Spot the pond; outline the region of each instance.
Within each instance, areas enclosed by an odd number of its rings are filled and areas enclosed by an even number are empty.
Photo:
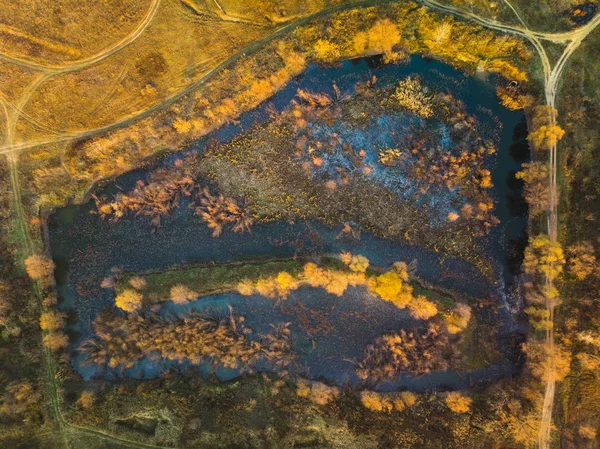
[[[506,305],[500,315],[503,325],[500,339],[503,345],[518,328],[509,312],[507,297],[510,293],[525,236],[526,210],[521,206],[514,174],[525,156],[519,151],[517,130],[523,131],[523,113],[509,111],[498,104],[492,83],[480,77],[469,77],[447,65],[415,56],[405,65],[383,65],[375,58],[346,61],[336,68],[310,67],[264,105],[243,115],[237,124],[226,125],[188,148],[157,161],[154,166],[127,173],[101,189],[98,194],[130,189],[154,167],[169,164],[189,153],[203,151],[210,138],[224,143],[267,119],[273,106],[278,112],[287,108],[299,89],[321,92],[336,84],[340,90],[352,92],[357,81],[364,81],[376,74],[379,84],[388,85],[407,75],[418,74],[426,84],[442,91],[446,90],[465,103],[468,113],[476,115],[481,132],[495,135],[498,153],[490,164],[496,203],[495,214],[501,222],[481,243],[495,268],[494,281],[486,278],[473,264],[432,250],[383,239],[362,230],[360,240],[338,239],[339,231],[317,222],[277,222],[255,225],[251,234],[224,233],[220,238],[211,238],[211,231],[184,204],[155,232],[151,232],[150,220],[145,218],[127,218],[113,224],[90,213],[94,208],[93,202],[58,209],[49,219],[50,247],[57,266],[56,277],[59,294],[59,307],[73,316],[69,326],[71,341],[69,346],[75,370],[84,378],[125,376],[149,378],[158,375],[176,363],[145,360],[127,371],[103,370],[83,363],[83,356],[76,351],[80,342],[92,334],[91,322],[102,309],[114,306],[114,291],[100,288],[102,280],[111,275],[114,266],[129,272],[155,270],[189,262],[217,263],[265,257],[290,257],[299,254],[351,252],[364,255],[375,265],[386,267],[397,261],[417,261],[416,275],[421,279],[471,297],[481,298],[491,295]],[[406,312],[382,301],[368,304],[369,323],[361,319],[348,321],[347,317],[364,308],[369,296],[354,288],[340,299],[308,287],[291,294],[286,306],[302,304],[327,310],[332,332],[326,336],[310,336],[293,322],[292,333],[300,364],[310,377],[339,382],[358,382],[349,360],[358,358],[364,347],[378,336],[414,322]],[[437,388],[462,388],[492,381],[518,371],[519,367],[513,363],[514,348],[507,344],[498,360],[487,368],[467,373],[444,371],[418,377],[404,376],[392,383],[377,385],[379,389],[407,388],[418,390]],[[273,322],[294,321],[283,309],[273,307],[272,301],[256,296],[244,297],[235,293],[202,298],[187,306],[163,305],[160,314],[179,315],[206,308],[226,309],[231,304],[238,314],[246,316],[248,326],[259,332]],[[233,378],[237,373],[220,370],[219,378]]]

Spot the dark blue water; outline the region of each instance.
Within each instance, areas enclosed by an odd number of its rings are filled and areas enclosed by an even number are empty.
[[[443,64],[413,56],[409,64],[379,66],[374,59],[346,62],[339,68],[309,67],[305,73],[293,81],[270,101],[278,110],[284,110],[300,88],[310,91],[331,91],[334,81],[342,91],[352,92],[354,84],[376,75],[383,86],[388,85],[409,74],[419,74],[426,84],[438,90],[447,90],[466,103],[468,112],[478,117],[482,133],[497,141],[499,150],[497,161],[491,161],[497,206],[495,213],[502,222],[483,243],[496,264],[496,282],[489,281],[470,263],[432,251],[387,240],[362,232],[360,241],[347,242],[335,239],[340,229],[331,229],[318,223],[275,223],[256,225],[251,234],[225,233],[220,239],[212,239],[210,230],[186,207],[181,207],[153,234],[148,218],[124,219],[117,223],[108,223],[89,213],[94,207],[93,203],[59,209],[51,218],[49,225],[51,250],[57,265],[57,278],[61,310],[76,312],[77,318],[70,327],[73,337],[70,349],[74,355],[81,340],[91,334],[91,323],[99,311],[114,304],[113,292],[99,288],[101,282],[115,266],[130,272],[163,268],[187,262],[224,262],[261,257],[288,257],[298,253],[349,251],[367,256],[374,265],[388,266],[397,261],[417,261],[417,275],[423,279],[473,297],[504,293],[512,281],[512,274],[507,265],[509,240],[524,235],[526,216],[515,216],[509,204],[511,174],[519,168],[509,152],[514,127],[522,120],[522,113],[509,112],[498,104],[491,84],[482,79],[467,76]],[[366,345],[382,334],[409,324],[411,320],[405,312],[380,301],[368,307],[375,319],[368,323],[344,321],[334,313],[331,318],[335,333],[348,326],[356,331],[341,338],[305,335],[295,324],[292,333],[301,364],[312,378],[356,381],[350,360],[358,357]],[[461,388],[481,382],[488,382],[518,370],[509,360],[502,359],[488,369],[469,373],[439,372],[416,378],[405,376],[393,385],[380,385],[380,389],[405,386],[419,390],[435,387]],[[270,321],[292,321],[291,317],[280,316],[281,311],[264,298],[221,295],[196,301],[187,308],[233,305],[237,312],[247,317],[248,325],[258,332]],[[227,125],[188,148],[158,161],[156,165],[169,164],[191,152],[201,152],[209,138],[224,142],[268,118],[265,105],[242,116],[238,125]],[[290,297],[290,304],[300,301],[315,307],[344,303],[337,313],[345,313],[344,308],[359,307],[368,297],[355,290],[339,299],[313,289],[300,289]],[[145,360],[123,374],[135,377],[154,377],[174,363]],[[117,186],[126,190],[132,187],[138,179],[144,179],[153,167],[124,174],[98,193],[115,192]],[[81,365],[81,356],[75,356],[73,365],[85,379],[98,374],[95,367]],[[166,303],[161,313],[188,313]],[[221,372],[221,378],[237,375]],[[103,372],[107,378],[118,372]]]

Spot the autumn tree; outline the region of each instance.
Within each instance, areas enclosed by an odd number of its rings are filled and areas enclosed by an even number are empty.
[[[47,282],[51,280],[55,266],[52,260],[45,256],[36,254],[29,257],[25,260],[26,271],[31,279]]]
[[[47,331],[53,331],[64,328],[65,323],[65,315],[57,311],[53,310],[46,311],[48,312],[43,312],[40,316],[40,329]]]
[[[533,376],[544,382],[548,382],[550,380],[561,381],[566,377],[570,370],[572,357],[568,349],[557,343],[550,347],[542,342],[529,341],[524,347],[527,357],[528,366]]]
[[[565,262],[564,254],[561,246],[558,242],[554,242],[549,239],[547,235],[541,235],[530,238],[529,244],[525,251],[524,264],[525,272],[532,275],[543,276],[550,280],[554,280],[562,273]]]
[[[584,241],[567,248],[568,260],[568,267],[570,272],[579,280],[584,280],[593,274],[596,273],[598,269],[598,265],[593,245],[590,242]]]
[[[507,417],[509,433],[516,442],[522,444],[526,447],[532,447],[538,442],[539,430],[541,426],[541,414],[536,412],[529,413],[524,413],[512,414]]]
[[[140,308],[142,304],[143,295],[132,289],[125,289],[120,294],[116,296],[115,301],[116,306],[123,310],[127,312],[134,312]]]
[[[362,391],[360,395],[362,405],[366,408],[372,411],[390,413],[394,409],[394,405],[390,398],[382,394],[372,391]]]
[[[39,392],[30,382],[12,382],[6,387],[6,391],[2,396],[0,402],[0,414],[13,415],[21,414],[26,411],[28,407],[38,402],[40,398]]]
[[[472,400],[468,397],[462,395],[458,392],[450,392],[445,399],[445,402],[448,408],[455,413],[466,413],[470,412]]]
[[[470,307],[466,304],[462,303],[459,303],[449,312],[444,315],[444,320],[446,324],[447,329],[450,334],[455,334],[462,331],[467,327],[471,317],[472,312]]]
[[[381,299],[392,302],[395,305],[400,308],[406,307],[412,301],[412,287],[405,282],[401,275],[394,271],[389,271],[387,272],[369,279],[368,286],[369,291],[378,295]]]
[[[323,39],[319,39],[314,43],[313,50],[314,56],[317,61],[330,64],[337,61],[341,56],[341,52],[339,46],[333,42]]]
[[[505,87],[498,87],[496,91],[497,95],[500,100],[501,104],[508,109],[513,111],[518,110],[524,109],[530,105],[533,100],[531,96],[527,94],[522,92],[519,89],[509,86]]]
[[[237,288],[238,293],[245,296],[250,296],[254,294],[255,293],[255,289],[252,281],[248,279],[244,279],[238,283]]]
[[[373,51],[379,53],[383,53],[385,62],[397,60],[402,54],[394,53],[394,47],[400,43],[401,37],[398,27],[390,19],[379,19],[367,32],[358,32],[353,39],[354,48],[356,52],[360,54],[366,51]]]
[[[369,265],[369,260],[365,257],[361,255],[354,255],[356,256],[352,256],[352,259],[348,265],[351,271],[359,273],[365,273]]]
[[[62,349],[66,347],[68,343],[68,336],[62,332],[55,331],[44,336],[43,338],[43,342],[46,347],[52,351],[57,351]]]
[[[565,133],[564,131],[556,122],[558,111],[547,105],[541,105],[534,108],[531,124],[531,130],[527,138],[533,149],[537,151],[542,150],[549,150],[561,140]]]
[[[7,283],[0,281],[0,326],[7,324],[10,308],[11,310],[11,304],[9,292],[9,287]]]
[[[406,392],[401,392],[398,396],[393,399],[394,409],[400,412],[415,405],[418,399],[417,395],[413,392],[405,391]]]
[[[92,408],[95,403],[96,399],[96,395],[94,392],[88,391],[84,391],[80,396],[80,397],[77,402],[85,409],[89,409]]]
[[[286,299],[292,290],[298,289],[300,285],[297,279],[288,272],[283,271],[274,276],[259,278],[251,291],[250,286],[246,280],[238,284],[238,291],[242,294],[249,295],[254,293],[254,291],[262,296],[273,299],[277,298],[282,299]]]
[[[411,300],[411,301],[408,305],[409,312],[412,317],[416,319],[426,320],[431,318],[437,315],[438,311],[437,306],[433,303],[429,301],[423,296],[419,296]]]
[[[532,306],[525,309],[525,313],[529,316],[529,321],[532,325],[535,330],[540,331],[544,331],[548,330],[552,328],[554,324],[550,318],[550,311],[545,308],[534,307]]]
[[[549,210],[551,199],[549,183],[549,169],[547,163],[538,161],[522,164],[522,170],[515,174],[516,178],[524,181],[524,197],[529,207],[530,216],[536,216]]]

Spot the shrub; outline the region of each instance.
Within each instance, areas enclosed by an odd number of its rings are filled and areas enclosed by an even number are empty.
[[[446,323],[447,329],[450,334],[455,334],[462,331],[467,327],[471,317],[471,308],[467,305],[463,303],[458,303],[452,311],[444,316],[444,319]]]
[[[170,290],[170,298],[174,303],[179,304],[185,304],[192,300],[194,300],[199,294],[190,289],[186,286],[182,284],[177,284],[172,286]]]
[[[449,393],[445,400],[446,404],[449,409],[455,413],[466,413],[470,411],[472,402],[471,398],[463,396],[457,392]]]
[[[96,397],[95,393],[88,391],[84,391],[81,395],[78,401],[78,402],[84,409],[88,409],[92,408],[95,403],[96,399]]]
[[[313,382],[311,387],[310,398],[312,402],[318,405],[325,405],[335,400],[339,395],[339,390],[335,387],[331,387],[327,385],[320,382]]]
[[[147,284],[146,279],[140,276],[133,276],[129,281],[129,285],[132,287],[137,290],[143,290],[146,286]]]
[[[250,296],[254,294],[255,293],[255,289],[253,284],[251,280],[247,279],[245,279],[237,284],[237,291],[241,294],[245,296]]]

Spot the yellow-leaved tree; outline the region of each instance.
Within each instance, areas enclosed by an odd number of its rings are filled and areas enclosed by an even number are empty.
[[[470,411],[472,402],[471,398],[462,395],[458,392],[452,392],[448,394],[445,400],[446,404],[449,409],[455,413],[466,413]]]
[[[531,130],[527,138],[535,151],[543,150],[549,150],[564,136],[565,131],[555,122],[558,114],[557,110],[547,105],[540,105],[535,108],[533,114],[531,122],[532,123]]]
[[[29,257],[25,260],[25,264],[26,270],[30,278],[35,280],[46,281],[50,280],[52,276],[55,266],[52,260],[45,256],[36,254]]]
[[[550,280],[554,280],[562,273],[565,262],[565,257],[560,243],[551,241],[547,235],[542,234],[530,239],[529,244],[525,251],[525,255],[524,262],[525,272],[532,275],[543,276]]]
[[[132,289],[124,289],[123,292],[116,296],[115,301],[116,306],[123,310],[127,312],[133,312],[137,310],[142,306],[143,295]]]

